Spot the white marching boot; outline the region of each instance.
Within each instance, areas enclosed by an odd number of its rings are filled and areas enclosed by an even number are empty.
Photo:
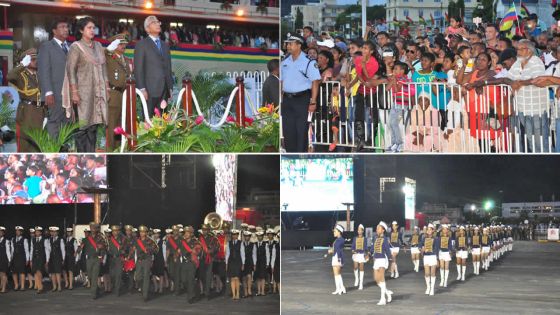
[[[340,289],[339,294],[338,292],[339,295],[347,293],[346,292],[346,290],[344,286],[342,276],[340,275],[338,275],[339,279],[339,283]]]
[[[430,291],[429,295],[432,296],[434,295],[435,285],[436,281],[436,277],[435,276],[431,276],[433,277],[429,277],[431,278],[431,282]]]
[[[461,280],[461,265],[457,265],[456,268],[457,266],[457,271],[458,275],[456,280],[458,281]]]
[[[444,271],[444,287],[447,287],[449,272],[448,268],[447,270]]]
[[[386,305],[386,301],[385,294],[386,289],[385,282],[381,282],[377,284],[380,288],[381,294],[379,302],[378,301],[377,305]]]
[[[462,266],[462,270],[461,281],[465,281],[466,266]]]
[[[336,289],[334,292],[331,293],[334,295],[339,294],[340,288],[338,278],[339,277],[335,275],[334,277]]]
[[[440,267],[440,282],[439,286],[442,287],[444,284],[444,269],[441,269]]]
[[[356,288],[359,284],[359,269],[354,269],[355,281],[354,285]]]
[[[363,283],[364,275],[364,271],[359,271],[359,286],[358,290],[363,290]]]
[[[430,292],[430,281],[431,283],[430,277],[426,277],[425,275],[426,287],[427,287],[425,293],[427,296]]]
[[[399,278],[398,267],[397,263],[396,265],[395,263],[395,278],[394,276],[395,280],[397,278]]]

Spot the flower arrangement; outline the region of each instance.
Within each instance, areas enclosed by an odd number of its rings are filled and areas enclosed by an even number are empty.
[[[262,152],[267,151],[278,152],[279,144],[279,120],[278,109],[270,104],[260,108],[255,118],[245,117],[245,127],[238,125],[234,116],[229,115],[223,125],[218,128],[214,129],[207,125],[203,116],[186,117],[181,109],[173,109],[168,113],[161,114],[158,110],[152,120],[152,126],[145,122],[137,126],[138,133],[136,137],[137,145],[132,151],[137,152]],[[113,131],[118,135],[123,135],[129,139],[133,138],[130,134],[126,133],[122,127],[118,127]]]

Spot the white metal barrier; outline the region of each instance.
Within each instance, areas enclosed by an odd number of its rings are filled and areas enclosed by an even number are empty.
[[[344,87],[337,80],[321,83],[319,90],[318,103],[309,134],[310,143],[314,145],[330,145],[336,133],[337,146],[354,147],[357,141],[355,133],[355,111],[358,106],[365,106],[365,149],[381,151],[394,145],[401,145],[402,151],[409,152],[495,153],[552,152],[555,148],[553,141],[557,140],[555,126],[560,117],[558,113],[558,99],[554,98],[549,89],[532,86],[523,87],[516,92],[506,85],[491,85],[476,89],[471,89],[446,83],[409,83],[397,86],[383,84],[355,96],[346,96]]]

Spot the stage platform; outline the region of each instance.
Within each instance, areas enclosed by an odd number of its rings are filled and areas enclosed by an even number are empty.
[[[103,296],[93,301],[89,289],[81,287],[54,293],[50,292],[38,295],[33,291],[29,290],[22,292],[12,291],[0,295],[0,314],[70,314],[74,315],[99,314],[180,314],[253,314],[257,315],[268,314],[279,314],[279,295],[277,294],[242,299],[238,301],[232,301],[230,297],[221,296],[208,300],[204,299],[193,304],[188,304],[186,293],[176,297],[171,293],[166,293],[162,295],[151,295],[149,302],[144,302],[140,293],[124,294],[119,297],[113,294]],[[45,284],[45,288],[50,288],[50,284]]]
[[[348,293],[340,296],[331,294],[335,289],[331,265],[331,256],[323,258],[327,250],[289,251],[282,251],[282,314],[371,314],[384,311],[390,314],[560,314],[560,298],[558,294],[560,286],[560,243],[541,243],[525,241],[514,242],[514,250],[492,264],[489,271],[481,270],[481,275],[474,276],[470,256],[467,266],[467,275],[464,282],[456,281],[457,273],[455,263],[451,262],[448,288],[439,288],[439,270],[435,272],[437,276],[435,296],[424,295],[425,284],[423,269],[418,273],[414,272],[409,252],[401,251],[398,257],[400,278],[391,280],[387,271],[387,287],[394,292],[393,301],[385,306],[377,306],[380,296],[380,290],[373,280],[371,262],[365,265],[364,290],[360,291],[353,287],[354,277],[350,250],[345,251],[345,265],[343,269],[343,280]]]

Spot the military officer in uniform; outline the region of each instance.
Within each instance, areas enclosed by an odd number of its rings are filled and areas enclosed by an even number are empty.
[[[103,258],[106,253],[107,245],[106,240],[100,232],[100,228],[99,224],[92,222],[89,224],[90,228],[91,234],[85,238],[81,245],[81,251],[85,252],[86,258],[87,272],[90,284],[90,288],[93,300],[98,298],[98,279]]]
[[[123,260],[126,255],[129,251],[129,244],[127,239],[120,231],[120,226],[114,224],[111,228],[111,235],[109,239],[108,246],[108,254],[110,263],[109,272],[111,279],[111,281],[114,285],[114,289],[117,296],[120,296],[121,286],[122,282]]]
[[[304,39],[298,35],[290,35],[286,41],[289,54],[282,62],[281,67],[282,102],[282,126],[284,141],[284,145],[287,152],[306,152],[308,145],[308,139],[307,135],[309,118],[310,114],[315,112],[318,92],[321,77],[316,61],[309,59],[302,50]]]
[[[42,129],[43,124],[46,114],[46,110],[41,101],[41,96],[37,74],[37,50],[33,48],[26,51],[20,64],[9,72],[7,78],[8,82],[14,86],[19,93],[20,103],[17,108],[16,119],[17,126],[16,130],[17,136],[17,147],[18,152],[38,152],[38,148],[27,134],[28,129]]]
[[[133,249],[132,245],[135,241],[135,237],[133,231],[134,230],[133,226],[129,225],[125,225],[124,230],[125,228],[125,236],[126,240],[129,245],[124,256],[128,258],[133,256]],[[134,293],[134,271],[129,271],[125,273],[127,281],[127,287],[130,294]]]
[[[28,261],[30,260],[29,255],[29,244],[27,239],[23,235],[23,227],[19,226],[16,226],[15,229],[16,236],[12,240],[12,250],[13,254],[12,265],[12,276],[14,284],[14,291],[25,291],[25,280],[26,266]]]
[[[65,256],[66,258],[64,239],[59,237],[59,228],[54,226],[49,228],[50,238],[50,250],[48,250],[47,260],[48,270],[51,279],[52,285],[52,292],[57,291],[61,291],[62,287],[61,285],[62,281],[61,277]]]
[[[120,142],[115,137],[114,131],[115,127],[121,126],[122,102],[122,97],[126,87],[126,81],[131,75],[130,59],[124,56],[128,40],[126,34],[118,34],[108,39],[111,43],[105,52],[106,56],[106,64],[107,74],[111,91],[110,92],[108,112],[107,147],[108,152],[115,150]]]
[[[202,251],[202,260],[200,266],[199,272],[201,280],[204,290],[204,294],[207,299],[210,299],[210,291],[213,278],[213,262],[219,249],[218,239],[210,234],[209,233],[210,226],[206,224],[201,225],[202,233],[199,237],[199,241],[201,245]]]
[[[148,301],[150,281],[150,273],[153,257],[159,250],[156,243],[152,239],[147,236],[148,228],[142,225],[138,229],[140,235],[135,240],[133,244],[134,252],[136,259],[136,265],[135,278],[141,287],[142,294],[144,301]]]
[[[180,282],[180,267],[181,251],[180,247],[181,243],[180,229],[178,225],[172,225],[172,235],[167,238],[166,247],[166,261],[167,263],[169,276],[172,282],[171,291],[173,291],[175,295],[179,295],[181,287]]]
[[[47,249],[50,245],[48,241],[41,236],[43,231],[42,227],[38,226],[34,230],[35,235],[32,237],[30,253],[31,253],[31,260],[30,264],[31,268],[31,274],[33,274],[35,279],[35,289],[37,290],[37,294],[43,293],[42,275],[46,268],[47,257]]]
[[[67,228],[66,231],[65,248],[65,252],[66,256],[64,260],[65,261],[64,266],[63,275],[65,283],[65,288],[72,290],[74,281],[74,273],[76,270],[76,253],[79,246],[77,240],[73,237],[73,228]]]
[[[8,277],[7,277],[9,270],[9,266],[12,259],[12,250],[11,241],[5,237],[5,227],[0,226],[0,285],[1,289],[0,293],[6,293],[6,289],[8,282]]]
[[[187,298],[190,305],[195,302],[195,277],[196,271],[200,264],[199,261],[199,257],[201,250],[201,246],[198,240],[193,236],[194,232],[194,228],[191,226],[187,226],[184,230],[184,237],[181,241],[181,255],[182,261],[180,267],[181,281],[187,290]]]

